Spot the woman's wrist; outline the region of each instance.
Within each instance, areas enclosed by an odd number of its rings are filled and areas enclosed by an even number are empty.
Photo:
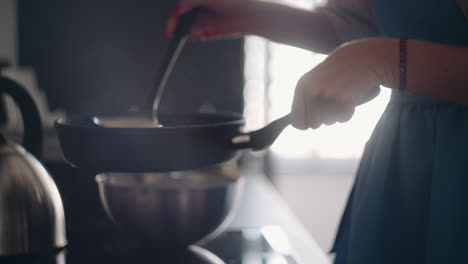
[[[376,74],[379,78],[380,84],[390,88],[404,90],[416,95],[468,105],[467,86],[468,88],[468,76],[466,72],[468,57],[468,46],[463,46],[449,45],[411,39],[374,39],[372,45],[376,47],[373,51],[376,68]]]
[[[379,84],[392,89],[398,89],[400,84],[400,39],[394,38],[377,38],[373,39],[365,40],[371,42],[369,47],[370,55],[370,62],[373,66],[375,70],[376,77]]]

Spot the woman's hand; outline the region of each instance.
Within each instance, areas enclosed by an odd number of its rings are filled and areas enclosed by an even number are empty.
[[[324,124],[330,125],[339,122],[346,122],[353,116],[355,107],[360,104],[371,91],[379,86],[397,83],[399,76],[399,48],[398,39],[367,39],[348,43],[338,48],[333,52],[320,64],[302,77],[298,82],[295,92],[291,113],[291,124],[298,129],[317,128]]]
[[[166,27],[166,37],[172,37],[179,16],[187,12],[196,6],[203,6],[191,28],[190,36],[195,39],[201,40],[214,39],[226,37],[233,37],[249,33],[249,32],[254,25],[257,14],[256,1],[252,0],[182,0],[174,9]]]

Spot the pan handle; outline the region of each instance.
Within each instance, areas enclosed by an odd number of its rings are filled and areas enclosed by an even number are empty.
[[[245,149],[249,148],[253,150],[261,150],[266,148],[273,144],[276,139],[279,135],[290,123],[290,114],[288,114],[272,122],[266,126],[258,130],[242,134],[233,138],[231,142],[235,149]],[[363,98],[359,104],[363,104],[371,100],[377,96],[380,92],[380,88],[377,87],[371,91],[368,95]]]
[[[290,119],[289,121],[290,114],[288,114],[270,123],[266,126],[258,130],[247,133],[237,136],[232,139],[232,143],[235,148],[250,148],[254,150],[259,150],[264,149],[271,145],[276,139],[283,130],[290,124]]]

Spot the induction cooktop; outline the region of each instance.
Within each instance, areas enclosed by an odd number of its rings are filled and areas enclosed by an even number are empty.
[[[102,235],[87,233],[73,234],[70,238],[69,244],[66,248],[53,253],[33,256],[0,257],[0,263],[11,264],[113,264],[131,264],[135,263],[142,264],[150,263],[155,264],[280,264],[299,264],[292,250],[286,235],[279,226],[266,226],[259,228],[237,229],[228,229],[216,237],[181,250],[166,250],[145,248],[127,239],[113,235]]]

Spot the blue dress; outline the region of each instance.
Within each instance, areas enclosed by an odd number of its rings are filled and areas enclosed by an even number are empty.
[[[357,175],[337,236],[333,250],[336,254],[335,263],[359,264],[452,263],[468,263],[468,107],[432,99],[415,96],[404,92],[393,92],[391,99],[366,146]],[[373,0],[374,15],[381,35],[396,38],[403,37],[447,44],[460,45],[468,45],[468,22],[455,0]]]

